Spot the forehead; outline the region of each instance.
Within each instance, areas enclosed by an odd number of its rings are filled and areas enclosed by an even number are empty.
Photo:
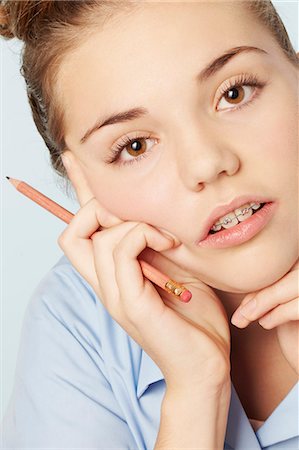
[[[226,49],[239,45],[260,45],[263,29],[237,0],[228,2],[220,1],[188,2],[142,2],[128,14],[120,14],[105,23],[105,27],[97,30],[65,58],[58,75],[58,85],[65,111],[66,121],[66,134],[72,134],[73,130],[83,131],[99,114],[121,109],[128,106],[150,103],[157,98],[158,93],[170,91],[174,88],[170,80],[190,79],[189,75],[194,74],[209,61]]]

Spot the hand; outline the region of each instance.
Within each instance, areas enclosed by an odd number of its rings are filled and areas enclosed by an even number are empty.
[[[268,330],[276,327],[277,336],[282,352],[289,363],[298,374],[299,372],[298,342],[299,330],[299,301],[298,297],[299,281],[299,261],[297,260],[291,270],[279,280],[271,285],[259,291],[253,292],[247,295],[243,300],[231,318],[231,322],[240,328],[245,328],[251,322],[257,320],[262,327]]]
[[[168,257],[181,243],[168,238],[156,228],[148,224],[121,220],[105,209],[93,196],[79,163],[71,152],[66,152],[71,162],[70,168],[65,164],[68,175],[76,191],[81,208],[59,238],[58,243],[73,265],[92,287],[109,313],[132,338],[145,350],[161,369],[167,383],[173,390],[203,385],[215,389],[230,377],[230,333],[225,309],[217,296],[212,289],[199,280],[192,277]],[[191,290],[193,296],[190,302],[184,303],[151,282],[144,277],[138,259],[139,255],[144,260]]]

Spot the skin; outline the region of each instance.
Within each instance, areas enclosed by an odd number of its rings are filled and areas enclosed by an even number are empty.
[[[144,222],[172,233],[182,244],[166,252],[167,256],[197,278],[215,289],[230,317],[247,294],[267,288],[288,273],[298,260],[298,109],[298,71],[284,56],[281,49],[264,27],[235,3],[215,2],[144,2],[129,15],[118,16],[88,38],[67,57],[59,72],[57,84],[65,110],[65,142],[84,173],[93,196],[110,212],[123,220]],[[262,195],[278,203],[275,215],[265,228],[252,239],[238,246],[222,249],[199,248],[195,243],[203,229],[205,221],[215,207],[243,194]],[[238,110],[227,98],[215,103],[221,87],[242,73],[256,74],[259,80],[267,83],[257,98],[251,100],[251,105]],[[134,137],[135,133],[150,134],[157,142],[149,138],[147,157],[131,165],[105,164],[110,148],[124,136]],[[256,46],[267,51],[267,56],[251,53],[239,55],[212,78],[200,85],[195,83],[194,77],[211,60],[229,48],[242,45]],[[130,122],[111,125],[97,131],[82,146],[79,140],[100,116],[138,106],[148,108],[151,114]],[[243,339],[248,346],[248,359],[258,336],[260,344],[274,342],[275,330],[266,331],[256,323],[245,331],[234,328],[232,339]],[[249,87],[243,104],[250,102],[255,88]],[[135,158],[123,150],[121,160]],[[289,388],[295,380],[290,375],[285,386]],[[272,344],[273,350],[278,348],[277,342]]]

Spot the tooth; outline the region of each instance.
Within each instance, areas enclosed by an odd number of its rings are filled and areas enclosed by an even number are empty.
[[[241,206],[242,207],[238,208],[225,216],[221,217],[213,226],[211,230],[215,231],[219,231],[221,228],[222,225],[224,229],[230,228],[234,226],[238,223],[244,221],[248,218],[253,214],[253,210],[257,210],[260,207],[261,203],[258,203],[252,202]]]
[[[251,208],[249,203],[248,203],[234,210],[235,213],[238,218],[239,222],[245,221],[248,218],[253,214],[252,208]]]
[[[257,203],[251,202],[253,203],[250,203],[251,208],[254,210],[258,209],[260,207],[261,203]]]
[[[214,231],[218,231],[220,230],[222,226],[221,224],[217,222],[218,223],[214,224],[212,228],[210,229]]]
[[[232,212],[220,218],[219,220],[222,224],[223,228],[227,229],[232,227],[238,224],[238,220],[234,212]]]

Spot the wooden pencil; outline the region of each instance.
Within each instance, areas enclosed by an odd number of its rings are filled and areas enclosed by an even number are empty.
[[[74,214],[64,208],[63,207],[28,184],[26,182],[9,177],[6,177],[9,181],[18,191],[56,216],[68,224],[69,224],[74,216]],[[180,300],[186,303],[190,301],[192,297],[192,293],[182,285],[174,280],[170,279],[167,275],[155,268],[145,261],[139,260],[144,276],[157,285],[166,291],[172,294]]]

